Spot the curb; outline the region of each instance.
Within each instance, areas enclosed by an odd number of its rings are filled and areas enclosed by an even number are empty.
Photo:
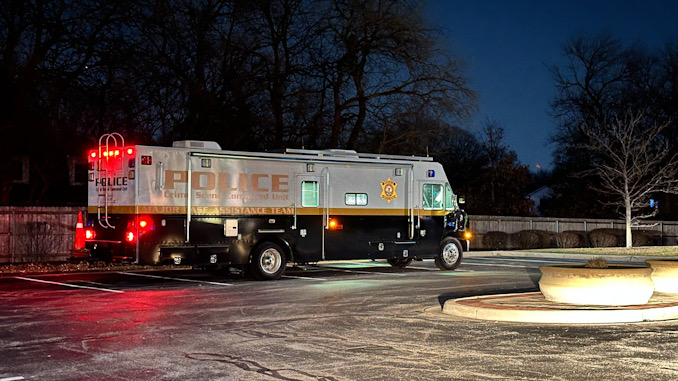
[[[678,295],[655,293],[648,304],[644,305],[617,307],[599,307],[570,305],[565,306],[546,301],[540,292],[468,297],[445,301],[443,308],[443,313],[460,317],[483,320],[530,323],[565,324],[604,324],[642,322],[651,322],[678,319]]]
[[[674,256],[659,257],[655,256],[618,255],[597,255],[585,254],[563,253],[535,252],[517,251],[506,250],[508,251],[476,251],[464,252],[464,258],[483,257],[513,257],[536,258],[565,259],[572,259],[581,260],[585,262],[590,259],[598,258],[602,258],[609,262],[624,262],[643,263],[647,260],[678,260],[678,257]]]

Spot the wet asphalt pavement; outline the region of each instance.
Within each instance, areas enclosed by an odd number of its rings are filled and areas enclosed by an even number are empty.
[[[317,267],[289,269],[280,281],[262,282],[222,273],[206,273],[193,270],[32,275],[0,278],[0,381],[17,380],[456,380],[605,380],[609,379],[678,380],[678,321],[609,325],[549,325],[466,320],[439,313],[446,299],[473,295],[538,291],[539,266],[550,259],[477,257],[466,259],[457,271],[438,271],[432,261],[418,262],[401,271],[382,263],[365,261],[322,264]]]

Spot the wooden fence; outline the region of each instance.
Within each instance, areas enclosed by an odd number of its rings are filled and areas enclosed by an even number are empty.
[[[61,261],[67,259],[74,244],[75,230],[78,212],[83,211],[85,207],[0,207],[0,263]]]
[[[544,217],[516,217],[471,215],[469,219],[469,226],[475,237],[472,242],[472,249],[483,249],[483,236],[489,232],[517,233],[521,231],[544,231],[554,233],[560,233],[570,231],[587,233],[597,229],[615,229],[622,230],[626,228],[624,220],[598,219],[558,218]],[[678,245],[678,221],[646,221],[643,226],[634,229],[655,232],[659,244],[666,245]]]
[[[84,211],[86,207],[0,207],[0,263],[37,262],[66,260],[73,245],[78,211]],[[470,228],[475,234],[471,244],[472,249],[483,249],[483,236],[489,232],[517,233],[521,231],[542,231],[557,233],[569,231],[586,232],[601,228],[624,229],[624,222],[620,220],[531,217],[506,217],[473,215],[469,216]],[[651,221],[640,229],[655,231],[660,243],[664,245],[678,245],[678,221]]]

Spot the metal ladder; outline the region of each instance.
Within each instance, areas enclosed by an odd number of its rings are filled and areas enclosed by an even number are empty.
[[[109,189],[112,187],[107,183],[111,177],[108,176],[109,174],[114,175],[115,169],[118,165],[122,169],[122,151],[124,147],[124,139],[122,135],[114,132],[102,135],[99,140],[97,171],[96,169],[97,182],[100,186],[97,199],[97,214],[99,225],[106,229],[116,229],[110,222],[108,212],[109,204]],[[119,150],[120,155],[111,155],[115,150]],[[119,163],[115,162],[118,159]],[[102,183],[102,177],[104,180]]]

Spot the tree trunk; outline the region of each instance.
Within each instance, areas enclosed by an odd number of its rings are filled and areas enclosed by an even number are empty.
[[[625,200],[625,227],[626,243],[625,248],[632,248],[632,232],[631,228],[632,218],[632,211],[630,199],[627,197]]]

